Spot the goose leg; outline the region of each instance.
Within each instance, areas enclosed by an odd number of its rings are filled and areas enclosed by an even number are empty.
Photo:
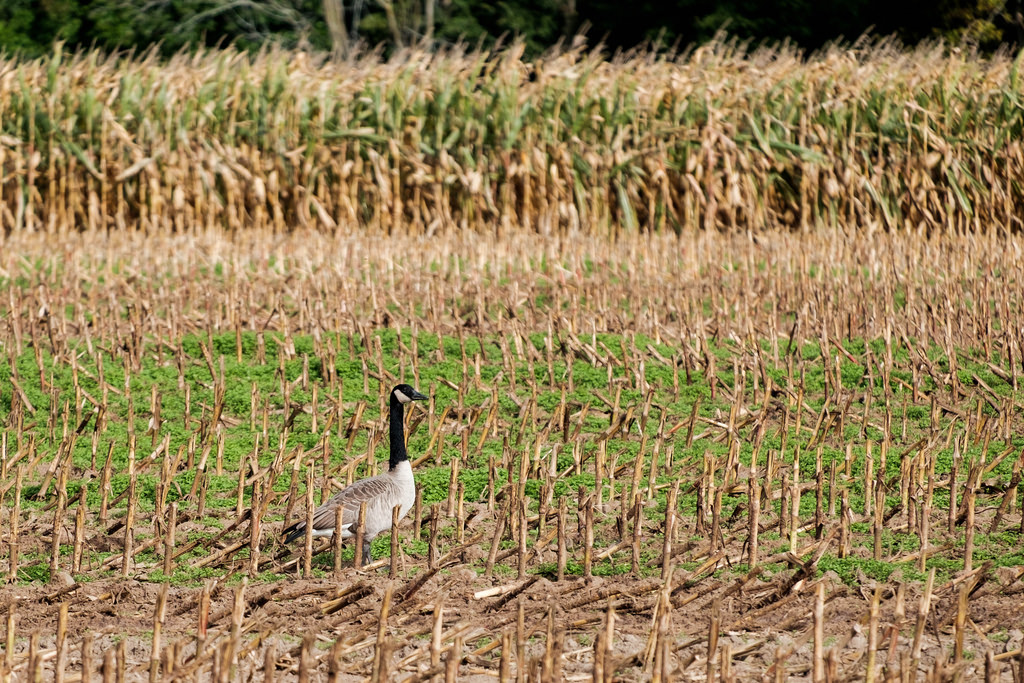
[[[372,539],[364,539],[363,544],[362,561],[363,567],[371,562],[371,547]]]

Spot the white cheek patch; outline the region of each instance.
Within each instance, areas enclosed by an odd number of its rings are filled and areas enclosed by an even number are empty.
[[[394,390],[394,394],[400,403],[406,404],[411,402],[413,400],[402,392],[398,390]]]

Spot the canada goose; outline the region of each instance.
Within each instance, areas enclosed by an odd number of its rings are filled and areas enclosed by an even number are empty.
[[[400,505],[399,519],[403,518],[415,503],[415,482],[406,450],[403,421],[405,404],[429,398],[406,384],[399,384],[390,393],[390,453],[389,470],[379,475],[357,481],[344,488],[319,506],[313,513],[313,537],[333,537],[336,518],[336,507],[344,506],[343,521],[341,532],[342,538],[354,537],[361,502],[367,502],[363,541],[363,563],[369,563],[371,542],[379,534],[391,528],[393,506]],[[283,530],[284,542],[289,543],[305,535],[305,521],[299,521]]]

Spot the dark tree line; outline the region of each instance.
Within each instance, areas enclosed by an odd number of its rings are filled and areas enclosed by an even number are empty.
[[[809,50],[838,39],[854,40],[868,30],[877,35],[895,35],[907,44],[939,37],[953,43],[966,42],[986,50],[1024,41],[1024,0],[701,0],[359,0],[3,0],[0,4],[0,50],[31,56],[49,51],[56,40],[72,48],[147,49],[155,44],[165,55],[189,47],[232,43],[250,50],[274,41],[288,47],[304,46],[344,53],[355,45],[392,47],[415,44],[444,45],[461,40],[471,44],[492,44],[503,36],[520,36],[532,54],[584,29],[591,44],[601,41],[610,49],[627,48],[646,43],[685,44],[704,41],[724,29],[728,34],[758,42],[788,40]]]

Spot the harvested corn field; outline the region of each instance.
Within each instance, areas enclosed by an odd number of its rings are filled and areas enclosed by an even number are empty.
[[[517,46],[498,53],[404,51],[386,63],[374,55],[338,63],[300,53],[212,51],[171,58],[58,53],[46,60],[0,62],[0,562],[7,584],[0,596],[0,679],[7,680],[575,680],[1024,680],[1021,392],[1024,375],[1020,57],[861,44],[810,55],[717,42],[680,54],[635,52],[610,59],[575,48],[525,63]],[[374,538],[365,568],[359,545],[310,536],[285,546],[280,533],[344,486],[388,468],[388,392],[402,382],[430,397],[405,409],[404,426],[417,483],[416,503],[395,533]]]
[[[828,232],[731,235],[711,231],[600,238],[454,232],[443,236],[253,232],[64,234],[11,233],[3,241],[0,391],[3,609],[7,614],[2,669],[11,680],[294,680],[476,680],[517,677],[532,680],[858,680],[866,678],[1014,680],[1021,663],[1021,417],[1021,244],[1017,237],[877,234],[870,240]],[[431,397],[406,412],[408,446],[418,480],[418,503],[395,535],[377,537],[368,568],[355,569],[353,548],[322,539],[282,546],[279,531],[342,485],[387,467],[387,391],[404,380]]]

